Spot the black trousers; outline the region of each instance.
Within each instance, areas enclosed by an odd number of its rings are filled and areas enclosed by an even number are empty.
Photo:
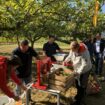
[[[88,81],[88,79],[90,71],[88,72],[87,72],[81,75],[80,78],[80,84],[79,86],[77,79],[76,82],[77,94],[75,98],[76,100],[77,101],[73,104],[76,105],[83,105],[81,104],[85,103],[86,90]]]
[[[102,75],[103,69],[103,62],[104,58],[103,60],[103,54],[97,53],[95,56],[95,66],[96,70],[95,68],[95,73],[98,75]]]

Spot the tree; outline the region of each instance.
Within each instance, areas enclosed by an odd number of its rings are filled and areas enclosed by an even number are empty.
[[[104,30],[104,26],[105,22],[104,23],[105,18],[105,14],[102,14],[101,9],[101,7],[98,16],[98,24],[96,28],[94,27],[92,21],[94,13],[95,0],[1,0],[0,3],[0,31],[2,36],[3,31],[12,32],[14,32],[14,35],[17,36],[17,39],[22,36],[30,40],[32,46],[34,45],[35,41],[42,37],[46,37],[48,35],[54,35],[59,38],[56,39],[68,40],[66,41],[68,41],[72,39],[78,39],[76,38],[82,39],[85,37],[86,37],[91,34],[93,34],[93,35],[98,31],[102,32]],[[100,8],[103,4],[103,0],[100,0]]]

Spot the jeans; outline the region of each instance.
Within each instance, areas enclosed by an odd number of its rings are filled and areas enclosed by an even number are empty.
[[[20,79],[24,85],[26,85],[32,81],[32,79],[31,75],[25,78],[20,78]],[[18,85],[16,85],[15,92],[16,97],[17,96],[21,95],[21,87]],[[32,90],[28,90],[30,91]],[[31,92],[29,92],[29,93],[30,93]]]

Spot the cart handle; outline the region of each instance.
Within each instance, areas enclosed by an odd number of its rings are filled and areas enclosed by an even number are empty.
[[[32,87],[33,83],[30,83],[26,85],[27,89],[27,91],[25,91],[20,95],[21,100],[26,94],[26,92]]]

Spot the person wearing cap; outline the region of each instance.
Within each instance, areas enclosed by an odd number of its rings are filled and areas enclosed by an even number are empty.
[[[53,36],[49,36],[49,38],[48,42],[44,43],[43,48],[43,52],[45,56],[50,57],[52,61],[56,61],[53,55],[57,53],[58,52],[62,52],[62,50],[61,49],[55,41],[55,37]]]
[[[32,64],[32,57],[37,58],[35,59],[40,59],[37,53],[33,48],[29,46],[29,44],[28,40],[23,40],[22,42],[21,40],[20,46],[13,51],[12,54],[14,55],[18,55],[16,56],[20,57],[21,61],[22,61],[22,65],[18,68],[17,69],[17,76],[26,84],[30,83],[32,79],[32,68],[31,70]],[[16,90],[16,94],[19,95],[21,93],[20,88],[17,84]]]
[[[102,76],[103,69],[104,55],[105,41],[105,39],[104,41],[101,37],[101,35],[102,34],[98,33],[97,34],[94,41],[94,51],[93,49],[94,53],[95,61],[96,70],[95,68],[95,73],[100,76]]]
[[[75,80],[76,80],[77,94],[75,98],[76,98],[76,102],[72,105],[84,105],[84,98],[86,90],[88,79],[89,74],[92,67],[91,61],[90,57],[89,52],[85,44],[81,43],[76,42],[78,41],[75,41],[71,42],[70,46],[70,50],[69,54],[65,60],[64,59],[64,63],[66,63],[70,61],[73,63],[74,72]]]
[[[17,77],[15,72],[16,68],[20,66],[21,62],[20,58],[16,56],[12,56],[11,58],[3,57],[5,56],[0,56],[0,88],[3,92],[4,93],[9,97],[12,98],[17,101],[20,100],[20,97],[15,95],[14,92],[11,91],[9,87],[8,85],[7,87],[8,81],[9,83],[10,78],[24,90],[26,91],[27,89],[22,83],[20,79]]]

